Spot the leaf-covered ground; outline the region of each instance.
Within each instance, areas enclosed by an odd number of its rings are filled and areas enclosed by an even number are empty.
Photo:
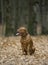
[[[22,51],[20,41],[20,37],[0,37],[0,65],[48,65],[48,34],[47,36],[43,35],[44,36],[34,36],[32,37],[34,44],[34,45],[36,49],[35,53],[34,54],[30,56],[31,55],[25,55],[27,56],[23,55],[22,56]]]

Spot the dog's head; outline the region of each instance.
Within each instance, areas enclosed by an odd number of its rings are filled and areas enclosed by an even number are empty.
[[[28,33],[27,29],[24,27],[19,27],[21,28],[17,29],[17,33],[18,31],[17,35],[24,36],[26,36]]]

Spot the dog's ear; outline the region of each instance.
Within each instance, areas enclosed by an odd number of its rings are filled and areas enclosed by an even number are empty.
[[[28,31],[25,27],[25,31],[27,35],[28,33]]]

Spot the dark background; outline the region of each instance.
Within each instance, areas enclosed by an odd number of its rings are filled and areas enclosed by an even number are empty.
[[[14,36],[16,33],[17,32],[17,28],[19,28],[20,26],[24,26],[27,27],[28,30],[31,35],[42,35],[42,34],[48,34],[48,0],[0,0],[0,26],[2,26],[2,28],[0,27],[1,29],[0,30],[2,32],[2,35],[4,35],[4,36],[12,36],[13,35]],[[2,29],[2,30],[1,29]],[[1,34],[0,35],[1,35]]]

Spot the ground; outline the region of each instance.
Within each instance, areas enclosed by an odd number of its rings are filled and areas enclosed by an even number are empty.
[[[31,55],[25,55],[27,56],[23,55],[22,56],[22,51],[20,41],[20,37],[0,37],[0,65],[48,65],[48,35],[44,36],[46,35],[41,35],[43,36],[32,36],[33,41],[34,43],[34,47],[35,45],[36,50],[34,54],[30,56]]]

